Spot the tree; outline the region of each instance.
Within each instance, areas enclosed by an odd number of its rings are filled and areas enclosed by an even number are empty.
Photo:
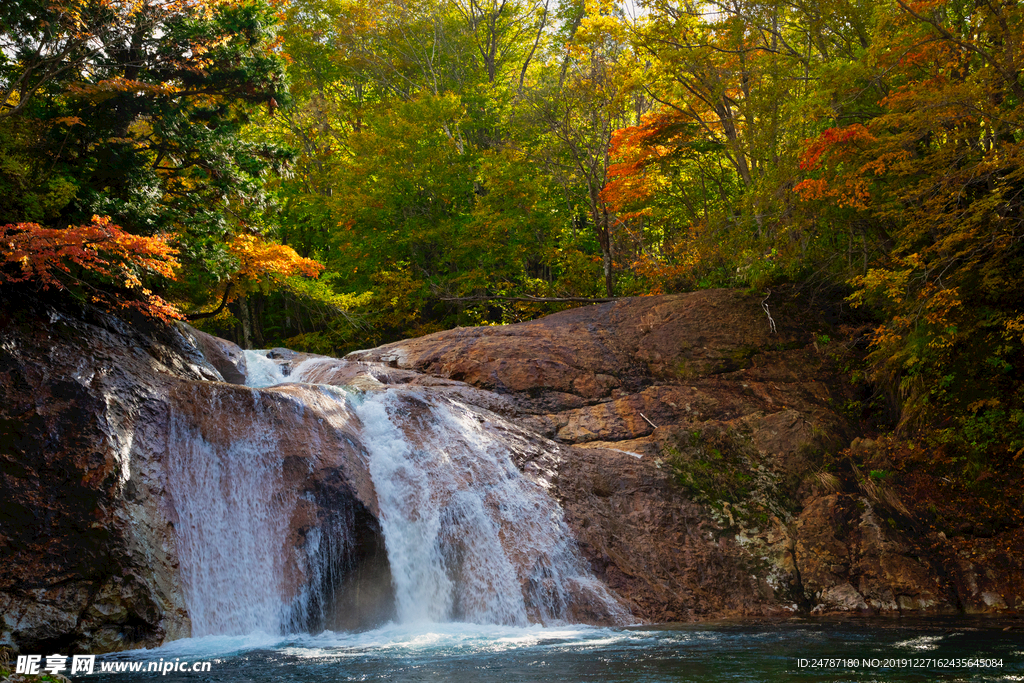
[[[600,248],[605,296],[614,296],[614,234],[617,221],[601,192],[608,180],[610,143],[614,131],[631,116],[628,77],[629,60],[624,42],[621,22],[609,5],[592,5],[570,25],[572,36],[564,57],[549,66],[545,74],[529,95],[529,117],[543,132],[532,146],[533,152],[555,178],[560,175],[570,197],[568,202],[581,210],[572,219],[589,225]]]
[[[686,282],[763,284],[774,278],[816,270],[833,258],[832,244],[825,245],[831,225],[808,224],[789,190],[800,178],[798,162],[803,139],[821,129],[815,119],[824,109],[840,118],[851,114],[850,100],[825,100],[846,65],[863,53],[869,39],[871,6],[865,3],[804,2],[783,4],[758,0],[730,0],[710,3],[652,1],[629,26],[630,46],[647,65],[635,79],[656,104],[656,113],[618,133],[613,144],[613,170],[606,196],[620,209],[635,216],[633,229],[647,246],[641,261],[663,275],[684,276]],[[647,200],[634,193],[646,186]]]
[[[105,218],[94,216],[89,224],[50,230],[32,222],[0,226],[0,284],[32,283],[42,289],[69,290],[81,298],[114,310],[130,308],[149,316],[165,320],[184,317],[176,308],[143,286],[143,278],[149,275],[173,279],[178,265],[173,248],[161,237],[145,237],[128,234]]]
[[[979,439],[964,434],[1003,421],[1005,429],[985,435],[986,444],[1024,448],[1024,396],[1016,379],[1024,362],[1024,301],[1018,283],[1024,260],[1024,106],[1024,11],[1017,3],[900,2],[880,25],[870,60],[876,73],[885,75],[888,93],[881,101],[882,113],[864,123],[829,128],[809,144],[802,164],[810,176],[796,188],[810,203],[841,202],[867,214],[887,228],[886,255],[855,280],[854,301],[878,306],[888,316],[877,332],[874,357],[876,377],[897,388],[904,405],[903,425],[909,429],[943,416],[955,415],[960,427],[951,431],[978,445]]]
[[[262,186],[267,173],[281,169],[291,156],[287,150],[242,135],[254,106],[278,107],[287,97],[281,61],[274,53],[275,8],[261,0],[226,3],[186,0],[123,2],[116,0],[61,0],[51,3],[11,0],[0,11],[0,132],[4,162],[0,167],[0,184],[17,190],[0,198],[0,224],[34,222],[57,227],[85,224],[92,215],[107,216],[126,231],[138,235],[171,234],[184,267],[175,295],[203,302],[215,283],[228,277],[238,265],[229,248],[233,234],[267,230],[263,214],[270,204]]]

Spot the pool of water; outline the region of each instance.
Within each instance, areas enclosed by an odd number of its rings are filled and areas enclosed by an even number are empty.
[[[208,637],[177,641],[156,650],[143,650],[99,657],[95,673],[79,679],[108,682],[142,680],[224,682],[228,683],[350,681],[452,681],[511,682],[598,681],[602,682],[753,681],[1024,681],[1024,622],[1011,620],[948,618],[923,620],[799,619],[768,623],[718,623],[609,628],[578,626],[522,628],[465,624],[390,625],[367,632],[282,636]],[[150,663],[187,662],[189,666],[198,661],[210,661],[208,673],[173,671],[164,674],[144,670]],[[127,666],[141,662],[143,672],[100,673],[101,666]]]

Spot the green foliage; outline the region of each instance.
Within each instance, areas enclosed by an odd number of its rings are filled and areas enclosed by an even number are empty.
[[[576,36],[586,16],[582,6],[562,7],[561,37],[579,47],[568,54],[553,39],[556,14],[543,3],[388,3],[372,6],[335,0],[304,0],[290,5],[284,39],[295,100],[275,117],[258,122],[267,137],[300,152],[293,175],[276,180],[282,239],[303,255],[316,256],[336,275],[335,290],[353,295],[370,294],[374,303],[348,311],[360,324],[330,323],[316,331],[317,348],[363,346],[454,325],[515,322],[558,309],[558,305],[503,301],[499,298],[606,295],[614,280],[609,215],[600,197],[607,160],[607,140],[624,113],[624,103],[613,96],[623,87],[612,71],[614,60],[594,60],[614,54],[614,45],[593,32]]]
[[[970,5],[948,1],[807,3],[646,1],[633,19],[612,1],[515,2],[296,0],[283,7],[261,0],[233,3],[11,0],[0,11],[0,222],[62,228],[105,215],[134,235],[172,234],[183,268],[169,296],[211,314],[208,329],[254,344],[287,343],[312,351],[337,353],[457,325],[505,324],[561,308],[514,299],[652,294],[733,285],[760,292],[789,280],[853,292],[851,299],[881,322],[858,396],[839,408],[861,421],[885,401],[867,382],[887,388],[889,403],[901,406],[900,432],[957,453],[979,467],[1024,450],[1024,304],[1017,277],[1024,266],[1023,10],[1018,3]],[[677,460],[682,484],[729,498],[744,494],[742,469],[714,448]],[[328,269],[319,283],[285,270],[314,258]],[[816,339],[832,353],[836,346],[831,334]],[[274,240],[297,253],[273,252]]]
[[[238,3],[170,2],[113,3],[106,0],[64,0],[44,6],[29,0],[14,0],[4,4],[0,43],[6,46],[0,69],[0,189],[0,224],[30,221],[58,228],[87,223],[93,215],[105,216],[134,235],[171,235],[185,271],[171,293],[176,298],[202,303],[215,294],[217,283],[231,276],[239,264],[228,249],[233,234],[272,231],[266,217],[272,203],[264,190],[265,176],[282,170],[292,154],[279,146],[245,136],[244,129],[257,105],[274,108],[288,100],[282,60],[272,52],[277,10],[265,0],[246,0]]]
[[[691,499],[709,506],[723,527],[753,527],[764,529],[773,517],[785,520],[791,512],[793,491],[787,490],[786,485],[777,474],[760,462],[757,452],[743,435],[731,430],[711,428],[677,433],[664,444],[661,453],[671,469],[675,484],[683,488]]]
[[[667,446],[665,450],[666,458],[672,470],[676,483],[686,489],[696,500],[719,504],[723,501],[733,504],[744,503],[753,491],[755,478],[749,462],[742,454],[742,450],[730,437],[710,434],[706,435],[699,431],[694,431],[677,446]]]

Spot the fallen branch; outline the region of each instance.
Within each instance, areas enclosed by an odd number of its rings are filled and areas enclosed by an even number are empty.
[[[533,297],[529,296],[521,297],[489,296],[472,296],[470,297],[441,297],[441,301],[503,301],[526,302],[549,303],[577,302],[590,303],[603,303],[617,301],[621,297],[601,298],[571,297]]]
[[[770,313],[767,303],[766,303],[771,294],[771,290],[769,289],[766,296],[761,303],[762,307],[766,314],[768,318],[770,330],[773,333],[777,333],[776,324]]]

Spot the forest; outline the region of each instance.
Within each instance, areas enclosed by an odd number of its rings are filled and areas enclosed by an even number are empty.
[[[939,453],[973,481],[1024,463],[1024,246],[1024,7],[1014,0],[641,0],[631,5],[602,0],[7,0],[0,7],[0,278],[2,288],[51,291],[133,315],[185,320],[251,348],[277,345],[331,355],[458,326],[513,323],[593,300],[731,287],[764,294],[791,285],[842,300],[874,325],[866,358],[849,372],[867,387],[864,409],[887,403],[904,453]]]

